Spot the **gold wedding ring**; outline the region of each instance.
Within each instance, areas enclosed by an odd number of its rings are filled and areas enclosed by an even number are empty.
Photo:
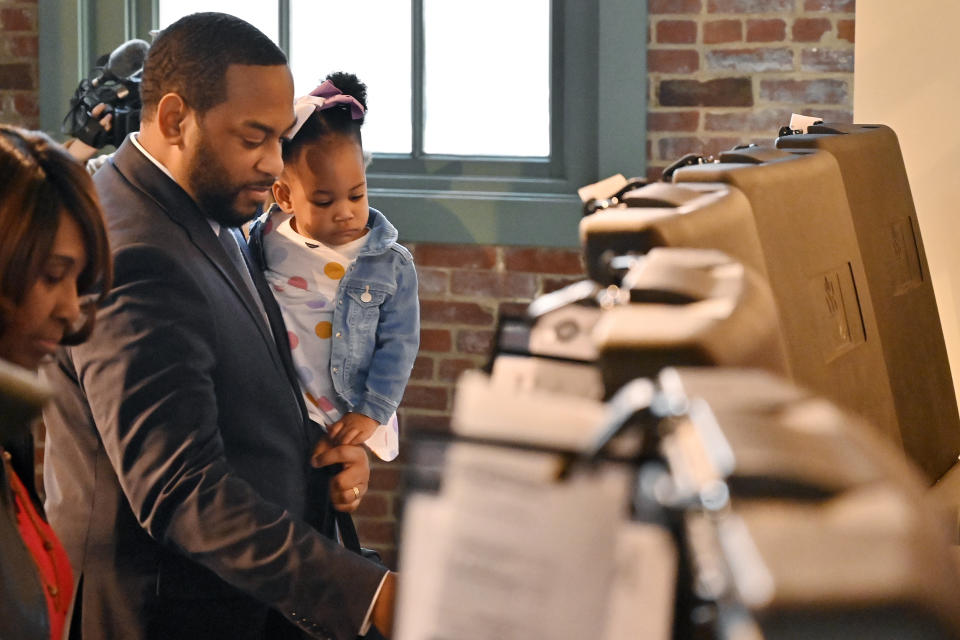
[[[358,500],[360,499],[360,492],[358,488],[359,487],[354,486],[353,489],[353,491],[355,495],[355,499]]]

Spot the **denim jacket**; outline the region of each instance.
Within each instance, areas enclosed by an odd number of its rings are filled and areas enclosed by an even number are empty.
[[[397,242],[398,232],[382,213],[371,207],[367,224],[370,230],[368,241],[340,280],[332,323],[334,340],[331,350],[330,372],[336,392],[349,409],[385,424],[397,409],[405,390],[419,347],[419,306],[417,277],[411,253]],[[266,269],[263,241],[263,228],[268,214],[264,214],[251,225],[249,239],[251,253],[259,269]]]

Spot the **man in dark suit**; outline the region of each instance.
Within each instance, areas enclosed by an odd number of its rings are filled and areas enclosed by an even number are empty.
[[[309,422],[294,377],[282,318],[260,272],[249,271],[236,227],[254,216],[281,169],[281,138],[294,121],[292,80],[283,52],[250,24],[224,14],[194,14],[166,28],[153,43],[144,69],[142,130],[128,138],[95,179],[108,222],[115,267],[115,285],[99,314],[95,333],[86,344],[70,349],[45,371],[58,396],[45,415],[48,437],[45,469],[49,516],[81,578],[76,615],[84,638],[152,639],[157,638],[353,638],[373,624],[390,633],[395,575],[334,542],[332,509],[355,510],[368,484],[369,465],[361,447],[331,446],[310,466],[311,452],[322,436]]]

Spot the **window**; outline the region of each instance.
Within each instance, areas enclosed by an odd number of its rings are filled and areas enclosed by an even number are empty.
[[[235,0],[158,0],[157,5],[158,18],[156,24],[156,28],[161,29],[171,24],[181,17],[188,14],[201,11],[213,11],[232,14],[254,25],[275,42],[279,42],[278,3],[258,0],[253,1]]]
[[[41,32],[41,52],[51,43],[55,55],[69,55],[69,23],[75,12],[79,70],[73,78],[53,56],[41,64],[41,79],[59,90],[64,105],[80,76],[88,73],[92,59],[130,37],[144,37],[149,29],[164,26],[189,11],[226,10],[255,24],[288,52],[298,95],[308,92],[331,70],[353,71],[368,85],[370,113],[364,129],[364,143],[375,158],[369,170],[370,200],[398,225],[403,240],[568,246],[577,245],[578,187],[614,172],[642,175],[644,163],[646,88],[645,70],[646,4],[616,0],[489,0],[479,3],[450,0],[357,0],[347,3],[306,0],[79,0],[75,7],[48,7],[75,3],[41,3],[41,12],[56,12],[62,35]],[[49,101],[43,101],[44,123],[53,121]]]
[[[354,73],[368,86],[368,104],[370,111],[363,128],[364,144],[369,152],[408,154],[412,152],[412,86],[410,81],[412,69],[411,48],[411,0],[354,0],[350,2],[318,2],[314,0],[290,0],[289,55],[297,95],[304,95],[314,88],[331,71],[348,71]],[[364,16],[361,28],[349,28],[359,15]]]

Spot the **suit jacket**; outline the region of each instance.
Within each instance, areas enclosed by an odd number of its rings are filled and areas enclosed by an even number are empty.
[[[79,598],[84,638],[246,638],[277,637],[267,629],[270,607],[311,636],[341,639],[355,637],[385,569],[344,549],[318,530],[331,531],[327,476],[309,468],[309,453],[319,434],[309,425],[292,370],[281,314],[258,269],[251,273],[273,326],[268,327],[241,277],[193,199],[127,140],[94,178],[108,222],[116,282],[100,312],[92,339],[68,350],[44,372],[55,389],[55,400],[43,414],[48,431],[45,467],[48,515],[82,579]]]

